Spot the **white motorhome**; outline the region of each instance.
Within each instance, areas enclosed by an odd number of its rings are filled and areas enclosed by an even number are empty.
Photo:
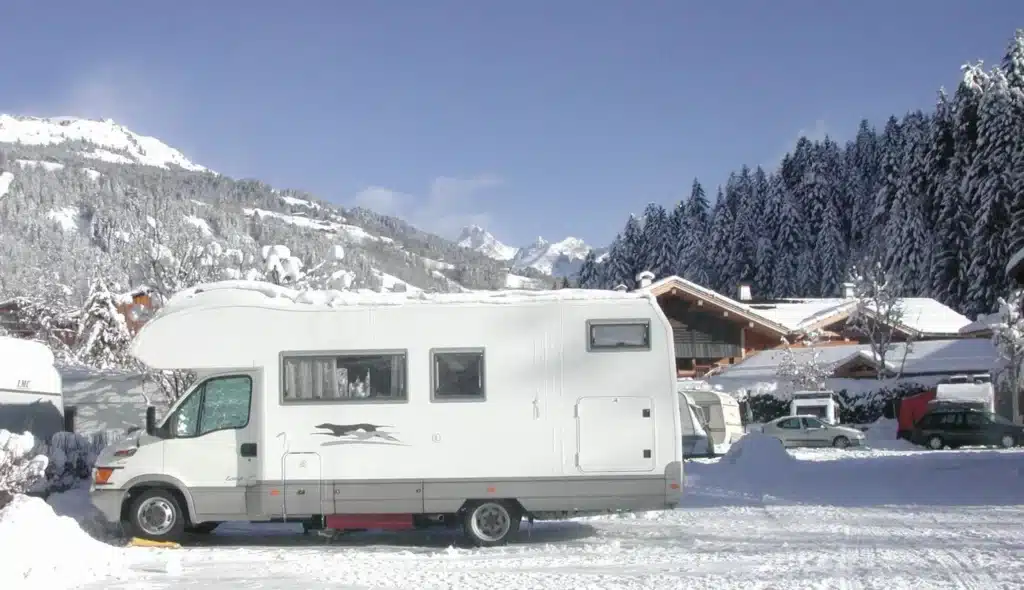
[[[836,425],[839,420],[839,409],[835,397],[835,393],[829,390],[821,390],[819,391],[798,391],[793,393],[790,408],[790,415],[794,416],[801,415],[812,415],[829,424]]]
[[[54,364],[54,357],[50,349],[43,343],[10,337],[0,337],[0,428],[15,433],[30,432],[40,442],[48,444],[54,434],[65,429],[61,377]]]
[[[733,443],[744,435],[745,431],[740,412],[739,403],[734,397],[726,393],[708,388],[686,391],[692,400],[700,407],[707,420],[713,453],[725,452]]]
[[[372,294],[293,291],[265,283],[227,280],[178,292],[140,331],[132,343],[133,355],[154,370],[191,369],[200,374],[195,386],[171,407],[159,423],[148,409],[146,430],[106,448],[97,459],[91,501],[109,520],[124,521],[135,535],[156,540],[174,539],[187,531],[205,532],[224,521],[302,521],[306,527],[340,530],[409,528],[426,518],[459,524],[476,545],[500,545],[517,532],[521,518],[552,519],[600,512],[670,509],[681,500],[683,480],[672,330],[653,295],[568,289],[543,292],[504,291],[456,294]]]

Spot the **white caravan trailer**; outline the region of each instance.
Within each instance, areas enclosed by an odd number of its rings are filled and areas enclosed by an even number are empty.
[[[739,402],[733,397],[723,392],[710,389],[700,389],[686,392],[701,409],[707,418],[710,436],[714,452],[724,452],[730,445],[743,436],[745,432],[740,413]]]
[[[678,391],[679,398],[680,418],[683,457],[688,458],[698,456],[705,457],[711,454],[712,448],[707,430],[708,429],[707,420],[702,411],[686,393]]]
[[[48,444],[54,434],[64,430],[64,413],[61,376],[54,365],[54,356],[47,346],[39,342],[9,337],[0,337],[0,428],[15,433],[30,432],[40,442]]]
[[[819,391],[799,391],[793,393],[790,408],[790,415],[814,415],[826,423],[834,425],[838,424],[839,414],[834,392],[827,390]]]
[[[159,424],[147,409],[147,430],[106,448],[97,459],[91,494],[93,504],[112,521],[125,521],[134,535],[164,541],[188,531],[206,532],[222,521],[302,521],[306,527],[340,530],[409,528],[426,519],[461,524],[467,536],[478,545],[501,544],[517,532],[521,518],[552,519],[599,512],[670,509],[681,500],[683,480],[672,330],[653,295],[565,289],[545,292],[504,291],[437,295],[298,292],[259,282],[229,281],[195,287],[175,295],[135,336],[131,353],[152,369],[191,369],[201,373],[194,387],[172,406]]]

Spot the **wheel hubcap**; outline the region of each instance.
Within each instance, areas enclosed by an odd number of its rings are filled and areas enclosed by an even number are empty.
[[[174,508],[167,499],[158,497],[148,499],[141,504],[138,510],[138,522],[142,531],[152,536],[162,536],[171,530],[175,523],[176,516]]]
[[[483,540],[492,542],[501,540],[509,531],[511,524],[511,519],[509,513],[503,506],[492,503],[479,506],[474,512],[471,521],[474,534]]]
[[[835,445],[838,447],[846,447],[848,444],[848,440],[844,438],[839,438],[841,439],[837,439]]]
[[[940,439],[936,438],[932,438],[931,440],[930,438],[930,446],[934,449],[940,449],[942,446],[942,442]]]
[[[1002,443],[1003,447],[1007,447],[1008,448],[1013,446],[1014,442],[1013,438],[1009,436],[1004,436],[1002,439]]]

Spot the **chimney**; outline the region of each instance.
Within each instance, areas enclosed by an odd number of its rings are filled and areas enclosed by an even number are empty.
[[[613,290],[619,292],[625,292],[629,289],[628,288],[625,284],[619,284],[615,286]]]
[[[738,294],[740,301],[749,301],[752,299],[751,288],[751,284],[744,282],[739,284]]]
[[[635,278],[640,288],[642,289],[650,286],[655,277],[655,275],[651,272],[646,270],[637,274]]]
[[[854,283],[849,282],[841,283],[841,294],[843,298],[851,298],[855,297],[854,290],[855,286]]]

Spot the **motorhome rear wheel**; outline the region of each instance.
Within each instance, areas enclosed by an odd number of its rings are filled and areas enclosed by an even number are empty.
[[[138,495],[131,503],[128,522],[132,536],[159,541],[179,541],[185,531],[185,516],[176,494],[170,490],[162,488],[151,488]]]
[[[463,512],[463,524],[464,532],[470,541],[477,546],[486,547],[502,545],[506,543],[518,533],[521,521],[521,511],[511,503],[502,501],[478,501],[468,503]]]

